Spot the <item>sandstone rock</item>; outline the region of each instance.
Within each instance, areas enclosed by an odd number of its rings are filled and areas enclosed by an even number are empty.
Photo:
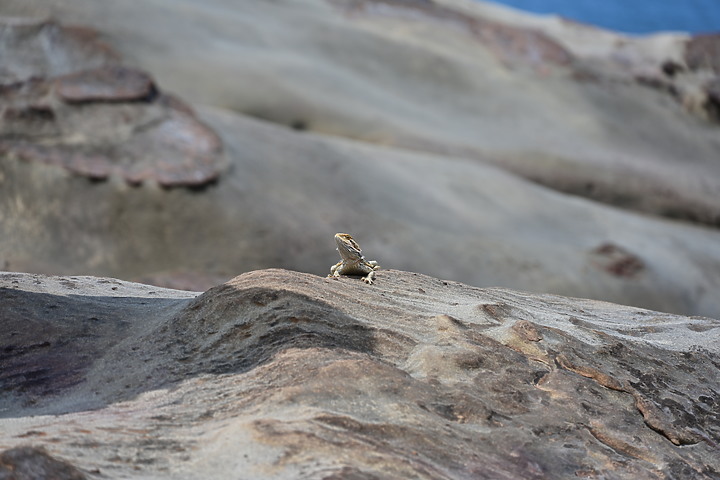
[[[107,279],[0,274],[0,310],[9,334],[0,338],[0,352],[17,351],[0,359],[0,411],[1,447],[7,449],[31,442],[102,478],[223,478],[239,474],[252,478],[574,478],[587,476],[625,478],[716,478],[720,470],[717,452],[720,437],[718,413],[720,322],[708,318],[684,317],[606,303],[498,289],[481,289],[408,272],[380,270],[372,287],[355,278],[328,279],[281,269],[247,273],[200,295]],[[83,357],[78,382],[64,383],[35,372],[38,360],[51,352]],[[9,362],[14,363],[13,374],[5,374]]]
[[[70,464],[58,460],[49,455],[42,449],[30,447],[17,447],[0,453],[0,480],[35,480],[42,479],[65,480],[82,480],[86,478],[83,474]]]
[[[0,84],[4,85],[27,81],[35,77],[47,78],[69,74],[81,70],[98,68],[116,63],[120,60],[118,54],[100,39],[97,32],[89,28],[61,26],[53,21],[36,17],[2,17],[0,21],[0,56],[3,60],[0,66]]]
[[[65,102],[130,101],[147,99],[156,92],[156,88],[151,77],[144,72],[117,66],[77,72],[56,78],[55,83],[56,92]]]
[[[555,189],[627,209],[716,226],[720,217],[717,126],[705,105],[708,96],[702,74],[688,68],[671,79],[664,73],[668,64],[685,65],[687,35],[666,35],[632,38],[554,18],[532,17],[479,1],[319,0],[232,3],[227,0],[213,0],[199,8],[179,9],[169,0],[144,5],[141,11],[128,4],[106,0],[56,0],[52,11],[63,20],[90,24],[106,33],[115,45],[158,79],[160,84],[196,104],[226,108],[289,126],[302,125],[306,130],[390,146],[469,158],[493,164]],[[29,15],[47,12],[44,0],[5,0],[1,11]],[[649,87],[660,79],[668,88]],[[166,33],[183,31],[181,36]]]
[[[379,15],[402,19],[409,22],[418,21],[453,25],[485,44],[497,57],[510,67],[529,66],[537,68],[546,68],[552,65],[569,65],[572,61],[572,55],[561,45],[540,31],[532,29],[518,27],[468,14],[456,9],[429,1],[385,0],[331,0],[334,4],[344,9],[351,15]]]
[[[22,38],[29,45],[49,43],[44,50],[37,51],[24,47],[9,55],[4,74],[0,78],[13,79],[0,85],[0,155],[64,167],[71,172],[97,180],[105,180],[114,174],[132,184],[153,181],[164,187],[187,186],[202,186],[217,179],[223,167],[222,144],[214,132],[198,121],[191,109],[178,100],[158,92],[153,80],[147,73],[114,63],[88,69],[90,65],[98,63],[96,50],[105,54],[104,62],[117,61],[106,46],[97,45],[92,34],[87,33],[81,37],[90,44],[79,47],[75,32],[49,22],[21,24],[6,20],[2,27],[9,39],[3,48],[10,48]]]
[[[325,276],[336,259],[332,237],[338,231],[348,231],[357,238],[368,256],[386,268],[401,268],[463,281],[478,286],[501,286],[599,299],[692,315],[720,316],[720,301],[714,293],[720,286],[720,234],[712,230],[630,214],[549,190],[487,165],[452,156],[429,155],[300,133],[221,110],[201,109],[202,119],[222,136],[232,164],[218,184],[202,192],[183,190],[169,192],[147,185],[137,189],[113,182],[92,183],[83,178],[70,178],[42,164],[9,158],[0,165],[2,175],[0,264],[7,261],[11,270],[102,275],[106,271],[125,279],[158,278],[157,273],[187,272],[198,277],[197,289],[204,289],[236,273],[275,265]],[[632,276],[614,276],[601,267],[607,260],[591,251],[608,242],[636,256],[645,267]]]
[[[196,271],[178,270],[170,270],[172,271],[158,272],[148,274],[137,279],[139,282],[177,290],[194,291],[200,291],[209,288],[208,286],[220,284],[227,280],[230,275],[221,275],[205,273]]]
[[[0,13],[45,16],[91,25],[103,32],[104,38],[165,87],[181,92],[222,139],[229,166],[218,183],[218,140],[166,95],[120,102],[64,102],[45,77],[34,83],[26,80],[7,90],[5,152],[0,163],[0,264],[19,271],[111,275],[127,279],[157,278],[170,272],[186,272],[199,280],[182,281],[199,289],[240,272],[273,266],[325,274],[333,259],[331,237],[337,230],[355,234],[382,265],[456,279],[479,286],[501,286],[600,299],[689,315],[720,316],[719,238],[715,226],[720,215],[717,127],[688,113],[707,111],[700,74],[684,66],[685,36],[665,36],[633,39],[565,22],[520,15],[479,2],[378,0],[359,2],[312,0],[245,1],[212,0],[185,10],[166,0],[137,7],[107,0],[5,0]],[[593,251],[608,243],[626,254],[603,255]],[[665,218],[690,220],[713,228],[699,228]],[[199,187],[165,192],[156,185]],[[644,211],[666,219],[654,219],[620,210]],[[271,120],[280,126],[249,119],[244,114]],[[108,65],[82,65],[86,73]]]
[[[596,255],[599,260],[595,263],[599,267],[614,275],[622,277],[632,277],[640,273],[645,267],[641,259],[636,255],[629,252],[623,248],[610,243],[604,243],[591,252]]]
[[[685,54],[685,60],[689,68],[696,70],[701,69],[706,69],[711,70],[720,75],[720,34],[706,34],[692,37],[687,44]]]
[[[708,116],[709,117],[714,120],[720,122],[720,76],[708,82],[705,86],[705,89],[707,96],[704,106]]]

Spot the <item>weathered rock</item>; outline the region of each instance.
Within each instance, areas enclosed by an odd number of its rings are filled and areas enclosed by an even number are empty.
[[[643,261],[636,255],[616,245],[609,243],[604,243],[591,252],[596,256],[597,260],[594,264],[611,274],[621,277],[632,277],[642,272],[645,267]]]
[[[145,275],[135,281],[171,289],[190,291],[201,291],[208,288],[208,285],[217,285],[229,279],[233,275],[222,275],[212,274],[195,271],[175,270],[171,271],[159,272]]]
[[[358,239],[369,258],[388,268],[401,268],[455,279],[479,286],[499,286],[593,298],[677,313],[720,317],[720,299],[713,293],[720,288],[720,232],[631,214],[554,192],[485,164],[451,156],[428,155],[301,133],[223,111],[202,109],[203,120],[222,136],[232,164],[219,184],[202,192],[182,190],[166,191],[148,186],[133,189],[116,182],[92,183],[83,178],[71,178],[41,164],[9,159],[0,164],[1,183],[0,264],[8,261],[9,269],[41,272],[95,274],[111,273],[125,279],[153,278],[181,271],[197,276],[196,289],[204,289],[239,272],[274,266],[326,275],[336,261],[332,237],[338,231],[348,231]],[[632,276],[616,276],[601,267],[606,259],[591,252],[609,242],[636,256],[645,267]]]
[[[152,95],[156,93],[156,88],[151,77],[145,73],[140,71],[118,66],[90,70],[82,71],[59,77],[55,79],[55,88],[57,93],[64,101],[72,103],[77,102],[120,101],[149,100]]]
[[[109,0],[53,0],[52,9],[41,0],[4,0],[0,12],[54,17],[98,27],[120,51],[158,79],[158,84],[181,92],[222,138],[230,168],[212,188],[164,192],[155,186],[207,180],[216,177],[215,142],[179,108],[179,117],[163,117],[178,107],[161,94],[151,101],[66,103],[52,90],[27,82],[27,94],[8,113],[13,153],[0,161],[0,264],[19,271],[111,275],[133,280],[181,270],[202,279],[228,278],[239,272],[274,266],[325,274],[333,261],[328,243],[336,231],[347,231],[363,239],[371,255],[383,265],[442,276],[481,286],[493,285],[595,298],[686,314],[720,317],[719,232],[622,212],[619,207],[716,226],[720,217],[720,151],[716,126],[698,121],[668,92],[699,74],[684,67],[685,35],[633,39],[561,21],[508,13],[485,4],[458,0],[334,2],[323,0],[232,1],[211,0],[191,9],[178,9],[173,1],[161,0],[137,6]],[[644,267],[632,275],[610,274],[621,269],[592,251],[607,242],[631,253]],[[239,111],[302,130],[305,134],[250,120]],[[635,79],[659,77],[664,81],[651,88]],[[83,175],[80,179],[48,164],[66,166]],[[517,176],[572,195],[553,193]],[[690,90],[677,91],[677,98],[690,98]],[[82,66],[81,72],[105,66]]]
[[[97,104],[48,110],[44,110],[29,106],[20,113],[15,110],[6,110],[7,137],[0,136],[0,153],[7,157],[64,167],[71,172],[97,180],[105,180],[114,175],[136,185],[145,181],[155,182],[164,187],[189,186],[201,186],[217,180],[224,166],[221,141],[211,129],[199,122],[193,114],[187,113],[186,108],[179,110],[172,107],[179,102],[162,96],[152,103],[113,105]],[[44,131],[50,133],[63,132],[59,137],[38,138],[38,133]],[[86,140],[80,144],[70,141],[79,137]],[[30,133],[18,138],[17,130]],[[25,130],[29,123],[31,128],[39,124],[39,129]]]
[[[30,45],[48,43],[44,50],[22,48],[8,56],[6,70],[0,79],[12,79],[0,85],[0,155],[64,167],[71,172],[97,180],[105,180],[114,174],[134,185],[149,180],[165,187],[186,186],[202,186],[217,179],[223,167],[222,143],[215,133],[197,119],[191,109],[178,100],[158,92],[153,80],[147,73],[114,63],[88,69],[87,66],[98,63],[96,50],[106,54],[102,62],[118,61],[105,45],[92,47],[94,36],[87,32],[82,38],[91,45],[79,47],[73,32],[50,22],[27,24],[7,21],[0,26],[8,35],[10,47],[22,39]]]
[[[1,448],[11,448],[29,441],[102,478],[224,478],[237,474],[251,478],[448,478],[718,478],[719,411],[720,321],[706,318],[677,316],[600,302],[496,289],[480,289],[407,272],[379,270],[376,284],[368,286],[356,278],[333,279],[280,270],[264,270],[243,275],[199,295],[92,277],[50,277],[22,274],[0,274],[0,310],[10,336],[0,337],[0,351],[15,350],[18,356],[2,356],[0,367],[16,361],[12,377],[0,373]],[[84,356],[79,381],[68,385],[34,373],[36,361],[52,349],[60,355]],[[47,347],[27,348],[33,343],[47,343]]]
[[[714,79],[710,81],[705,85],[705,89],[707,96],[704,106],[708,116],[714,120],[720,122],[720,75]]]
[[[1,17],[0,22],[0,59],[0,84],[4,85],[27,81],[35,77],[48,78],[69,74],[81,70],[98,68],[118,63],[120,59],[118,54],[99,38],[99,34],[94,29],[62,26],[53,21],[35,17]]]
[[[141,11],[129,4],[108,0],[55,0],[53,11],[62,20],[87,23],[107,33],[114,43],[169,88],[195,104],[218,106],[317,133],[341,136],[384,145],[464,157],[489,162],[550,187],[622,208],[716,226],[720,217],[720,146],[717,142],[717,127],[705,106],[708,97],[702,73],[685,68],[686,35],[666,35],[632,38],[554,18],[537,18],[479,1],[311,0],[277,2],[212,0],[195,9],[180,9],[170,0],[144,4]],[[45,13],[45,0],[5,0],[0,11],[19,14]],[[673,79],[667,76],[668,64],[682,66]],[[182,37],[166,34],[182,30]]]
[[[696,70],[706,69],[714,71],[716,74],[720,74],[720,34],[706,34],[692,37],[687,43],[685,54],[685,61],[689,68]]]
[[[718,84],[720,80],[720,35],[714,34],[706,34],[691,37],[685,41],[681,63],[674,61],[667,61],[662,68],[663,76],[641,76],[640,81],[645,84],[667,92],[682,105],[686,111],[706,121],[716,125],[720,120],[720,105],[718,91]]]
[[[31,447],[17,447],[0,453],[0,480],[37,480],[41,479],[54,480],[82,480],[87,478],[72,465],[54,458],[42,449]]]
[[[545,69],[554,65],[569,65],[572,61],[572,54],[561,45],[540,31],[534,29],[518,27],[472,15],[459,10],[430,1],[386,0],[331,0],[332,3],[344,9],[347,13],[355,16],[361,14],[387,16],[410,22],[430,22],[444,25],[452,25],[484,43],[502,62],[511,67],[528,66]]]
[[[720,35],[714,34],[708,34],[690,37],[683,42],[682,55],[678,58],[669,59],[661,64],[640,70],[636,78],[639,83],[667,94],[682,105],[685,111],[715,126],[720,122],[720,104],[718,92],[718,85],[720,81]],[[714,218],[703,220],[692,218],[707,223],[715,224]],[[674,216],[672,212],[668,216]]]

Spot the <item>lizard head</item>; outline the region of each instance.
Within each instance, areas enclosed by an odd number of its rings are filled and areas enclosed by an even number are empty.
[[[344,233],[338,233],[334,237],[337,245],[337,249],[341,257],[345,260],[356,261],[363,258],[361,249],[358,244],[351,235]]]

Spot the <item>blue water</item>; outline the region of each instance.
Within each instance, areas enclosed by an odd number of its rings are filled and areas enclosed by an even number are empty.
[[[621,32],[639,34],[667,31],[677,31],[693,33],[701,33],[720,32],[720,0],[492,0],[492,1],[516,8],[542,14],[556,14],[566,18]]]

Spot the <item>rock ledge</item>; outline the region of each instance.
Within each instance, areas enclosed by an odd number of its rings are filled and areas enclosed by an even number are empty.
[[[200,295],[93,277],[47,277],[24,274],[0,274],[0,312],[9,333],[0,344],[0,428],[5,434],[0,449],[32,444],[79,467],[88,477],[201,478],[239,474],[253,478],[568,478],[587,477],[652,478],[717,478],[720,434],[718,413],[720,320],[672,315],[594,301],[495,289],[482,289],[408,272],[382,269],[371,287],[354,278],[331,279],[285,270],[264,270],[247,273]]]

